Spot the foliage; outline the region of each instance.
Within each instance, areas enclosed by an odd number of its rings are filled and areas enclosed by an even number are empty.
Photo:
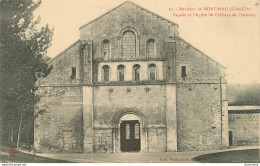
[[[30,119],[33,115],[33,105],[39,101],[39,97],[34,94],[35,84],[37,80],[36,73],[43,73],[46,77],[51,70],[46,63],[47,55],[46,57],[47,50],[50,46],[52,38],[53,32],[48,25],[44,27],[39,28],[40,18],[34,19],[33,12],[38,8],[42,1],[26,0],[0,0],[0,12],[1,10],[0,18],[1,28],[0,35],[1,39],[0,48],[0,63],[1,67],[0,70],[1,75],[0,88],[1,115],[2,127],[2,137],[4,142],[8,141],[13,133],[17,135],[21,117],[22,116],[23,122]]]
[[[229,105],[260,105],[260,84],[231,84],[229,85],[228,86],[227,91],[229,103]]]

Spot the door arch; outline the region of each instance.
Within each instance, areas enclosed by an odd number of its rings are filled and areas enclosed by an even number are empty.
[[[143,114],[139,111],[128,110],[124,110],[119,112],[114,116],[112,123],[113,127],[112,131],[113,145],[113,152],[133,151],[137,151],[146,152],[147,150],[147,125],[146,120]],[[137,143],[139,138],[140,145],[138,145],[140,149],[132,149],[126,146],[131,146],[131,140],[133,144],[136,140]],[[126,140],[126,134],[131,134],[127,136],[130,140]],[[139,129],[139,136],[137,133],[138,127]],[[126,143],[124,147],[123,148],[122,144]],[[130,144],[126,145],[128,141]],[[127,124],[129,125],[127,128]],[[125,133],[128,132],[130,133]]]

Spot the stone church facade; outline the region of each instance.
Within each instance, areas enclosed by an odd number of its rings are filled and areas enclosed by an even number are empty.
[[[37,117],[35,121],[35,149],[40,152],[59,152],[100,153],[137,151],[146,152],[189,151],[219,149],[228,146],[228,117],[226,93],[226,84],[224,77],[226,68],[221,65],[187,42],[178,35],[179,26],[175,23],[166,19],[131,2],[126,2],[80,28],[80,39],[48,63],[53,66],[51,73],[46,77],[39,78],[37,93],[41,96],[41,100],[35,110]],[[41,115],[39,110],[45,110]]]

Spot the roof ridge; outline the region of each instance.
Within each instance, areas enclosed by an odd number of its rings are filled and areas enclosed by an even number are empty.
[[[172,21],[157,14],[149,10],[134,3],[128,0],[126,1],[125,2],[121,4],[106,12],[100,16],[83,25],[79,27],[81,28],[78,29],[81,29],[86,26],[97,20],[113,11],[127,3],[129,3],[137,7],[141,8],[141,9],[146,11],[158,17],[162,18],[162,19],[167,21],[172,24],[177,25],[178,27],[180,26],[176,23]]]
[[[130,1],[126,1],[128,2],[144,10],[145,10],[150,13],[162,18],[163,19],[173,24],[178,26],[178,27],[180,26],[176,23],[168,19],[153,12],[141,6],[136,4],[136,3]]]

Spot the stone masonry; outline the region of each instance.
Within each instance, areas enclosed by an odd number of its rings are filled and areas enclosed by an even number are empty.
[[[257,107],[257,106],[245,106],[245,108],[250,108],[248,109],[244,109],[243,106],[234,106],[238,108],[243,108],[239,110],[233,110],[231,105],[229,112],[229,145],[232,146],[242,146],[259,145],[260,137],[259,129],[260,129],[260,109],[259,105],[257,109],[252,109],[252,107]]]
[[[37,93],[42,96],[41,101],[35,110],[35,114],[42,109],[47,110],[35,120],[35,146],[38,151],[47,152],[114,153],[124,152],[124,147],[130,146],[127,141],[140,141],[140,147],[135,147],[142,152],[190,151],[219,149],[228,146],[228,119],[226,91],[226,82],[224,78],[226,68],[216,62],[199,50],[178,36],[178,25],[151,12],[131,2],[126,2],[80,28],[80,39],[48,63],[54,67],[48,77],[39,79]],[[139,122],[132,128],[122,128],[122,122]],[[135,137],[126,138],[129,132]],[[135,65],[139,66],[138,71],[133,70]]]

